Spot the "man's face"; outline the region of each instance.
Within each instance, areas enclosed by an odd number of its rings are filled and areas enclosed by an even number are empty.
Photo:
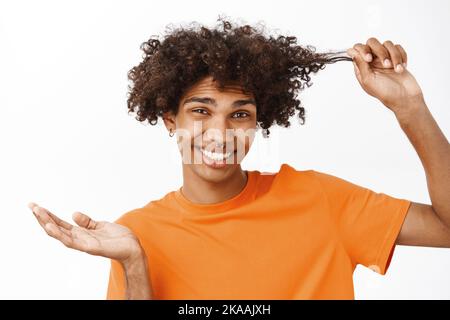
[[[240,163],[248,152],[254,137],[257,121],[256,103],[252,94],[245,94],[239,85],[231,83],[221,90],[216,85],[211,76],[204,78],[189,88],[180,99],[178,113],[175,118],[176,135],[184,166],[203,178],[213,182],[217,182],[230,176],[236,170],[240,169]]]

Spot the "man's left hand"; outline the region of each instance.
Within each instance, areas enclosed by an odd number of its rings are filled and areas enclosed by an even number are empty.
[[[357,43],[351,48],[347,49],[347,53],[353,58],[353,63],[356,77],[363,89],[370,95],[378,99],[387,107],[397,114],[406,112],[419,102],[423,102],[423,94],[421,88],[412,74],[406,69],[407,63],[407,56],[406,52],[400,44],[394,44],[388,40],[381,44],[377,39],[373,37],[367,40],[366,44]]]

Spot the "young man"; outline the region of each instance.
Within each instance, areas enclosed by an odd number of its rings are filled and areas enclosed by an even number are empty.
[[[242,170],[240,163],[249,150],[255,129],[262,128],[266,134],[273,123],[289,126],[289,119],[297,110],[304,121],[304,111],[296,97],[296,92],[309,84],[309,73],[318,71],[325,65],[345,58],[316,53],[310,48],[298,46],[294,37],[267,38],[250,26],[236,27],[225,21],[223,30],[176,29],[161,42],[152,38],[143,45],[144,61],[129,72],[133,84],[128,103],[129,111],[137,111],[137,119],[155,124],[161,117],[171,137],[176,133],[182,156],[183,183],[180,188],[125,214],[114,223],[98,222],[79,212],[72,217],[78,226],[73,226],[32,202],[30,207],[47,233],[70,248],[110,258],[112,262],[107,298],[114,299],[354,299],[352,275],[357,264],[362,264],[381,274],[386,274],[396,244],[450,248],[450,145],[427,108],[420,86],[406,68],[407,56],[403,48],[387,40],[382,44],[374,37],[347,50],[353,61],[355,74],[362,88],[392,111],[420,157],[425,170],[432,205],[392,197],[315,170],[298,170],[284,163],[278,172],[264,174],[256,170]]]

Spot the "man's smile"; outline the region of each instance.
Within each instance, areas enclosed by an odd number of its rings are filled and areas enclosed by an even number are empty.
[[[205,148],[198,146],[194,146],[194,148],[202,154],[202,162],[214,168],[221,168],[225,166],[226,164],[227,159],[229,159],[232,155],[236,153],[236,151],[230,152],[224,152],[226,151],[222,149],[221,148],[222,152],[219,152],[216,148],[216,151],[210,151],[205,149]]]

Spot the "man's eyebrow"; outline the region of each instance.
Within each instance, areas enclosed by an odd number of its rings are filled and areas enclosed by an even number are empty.
[[[213,105],[213,106],[217,107],[217,104],[215,100],[211,98],[207,97],[192,97],[190,98],[185,100],[183,104],[184,105],[188,103],[195,102]],[[237,100],[233,102],[232,107],[235,108],[248,104],[252,104],[256,107],[256,103],[255,100],[250,98],[251,99],[245,99]]]

